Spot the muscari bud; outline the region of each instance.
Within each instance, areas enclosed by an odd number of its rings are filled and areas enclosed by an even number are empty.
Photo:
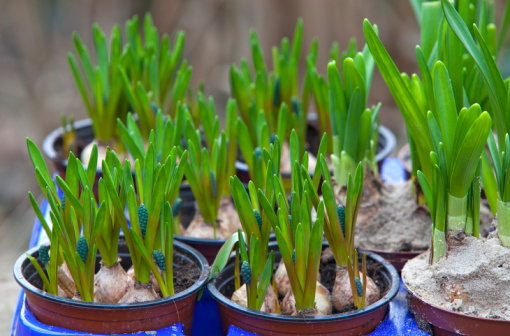
[[[299,116],[299,107],[298,102],[296,98],[297,97],[292,97],[291,100],[292,108],[294,113]]]
[[[255,160],[256,161],[260,160],[262,157],[262,151],[260,147],[256,147],[254,150]]]
[[[274,145],[276,138],[276,134],[271,134],[270,137],[270,144],[273,144]]]
[[[61,204],[61,208],[63,212],[65,209],[65,204],[66,200],[65,193],[62,197]]]
[[[296,252],[295,248],[293,251],[292,258],[293,263],[295,264]]]
[[[211,184],[213,192],[214,197],[216,198],[217,196],[216,182],[214,174],[211,168],[210,170],[210,174]]]
[[[363,286],[359,278],[357,277],[355,277],[355,282],[356,286],[357,294],[359,297],[362,297],[363,293]]]
[[[85,263],[87,258],[88,250],[88,245],[86,240],[84,236],[82,235],[81,234],[77,242],[77,252],[79,255],[83,263]]]
[[[177,216],[180,210],[182,203],[182,202],[181,198],[176,198],[172,206],[172,213],[174,217]]]
[[[38,253],[40,262],[43,266],[44,265],[48,263],[50,258],[49,255],[47,246],[43,244],[39,248],[39,253]]]
[[[345,238],[345,208],[341,205],[340,204],[337,208],[337,215],[339,219],[342,232]]]
[[[165,261],[165,257],[160,251],[156,250],[153,251],[153,256],[158,266],[161,270],[165,270],[166,268]]]
[[[259,229],[262,230],[262,219],[260,213],[255,209],[254,208],[253,212],[257,222]]]
[[[147,229],[148,215],[148,211],[146,207],[142,202],[139,207],[137,212],[140,226],[141,234],[142,232],[142,238],[145,238],[146,231]]]
[[[153,102],[151,102],[150,105],[152,109],[154,114],[157,114],[158,108],[158,106]]]
[[[243,281],[248,285],[250,284],[251,278],[251,271],[250,266],[247,261],[243,261],[241,268],[241,276]]]
[[[292,213],[292,205],[294,198],[294,197],[296,193],[294,192],[293,191],[290,199],[289,202],[289,212]]]
[[[280,80],[278,76],[275,80],[273,98],[273,106],[275,107],[279,107],[281,101],[280,94]]]

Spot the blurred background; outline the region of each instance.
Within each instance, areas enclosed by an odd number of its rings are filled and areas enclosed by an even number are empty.
[[[12,276],[12,267],[15,260],[27,248],[34,217],[27,195],[28,189],[41,196],[26,149],[25,137],[29,137],[39,146],[50,131],[60,126],[60,114],[74,115],[75,119],[87,118],[87,114],[70,73],[67,61],[67,52],[74,51],[71,32],[76,31],[89,48],[93,48],[91,26],[96,21],[106,33],[117,23],[122,29],[126,20],[136,14],[141,17],[149,11],[160,33],[168,33],[172,40],[179,29],[187,33],[184,54],[193,68],[191,84],[194,88],[200,80],[204,80],[206,94],[214,96],[220,115],[224,110],[224,104],[229,96],[228,70],[231,63],[238,63],[242,56],[250,58],[249,30],[253,27],[257,31],[267,60],[271,59],[271,47],[279,44],[282,37],[292,37],[297,18],[304,18],[304,38],[301,67],[304,71],[304,58],[313,39],[319,37],[318,69],[325,74],[330,46],[336,40],[344,50],[352,36],[357,38],[359,49],[364,45],[362,22],[365,17],[378,25],[381,39],[400,69],[409,73],[418,71],[415,59],[414,47],[419,41],[418,26],[409,2],[404,0],[321,0],[317,1],[295,0],[276,1],[266,0],[193,0],[151,1],[117,0],[103,1],[89,0],[75,1],[53,0],[0,0],[0,298],[0,335],[8,335],[19,289]],[[380,113],[381,123],[391,129],[398,138],[397,151],[406,141],[404,123],[380,75],[376,69],[369,103],[373,104],[380,101],[384,104]],[[502,1],[496,1],[496,6],[502,8]]]

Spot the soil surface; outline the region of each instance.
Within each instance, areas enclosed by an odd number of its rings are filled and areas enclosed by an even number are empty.
[[[173,260],[173,274],[174,290],[175,294],[183,291],[189,288],[198,281],[201,275],[200,266],[179,254],[174,253]]]
[[[510,249],[502,246],[496,232],[492,232],[487,239],[479,239],[461,234],[450,239],[450,248],[446,256],[442,258],[434,265],[428,265],[428,253],[423,254],[407,263],[403,269],[402,276],[404,283],[417,295],[428,303],[450,310],[484,318],[492,318],[510,320]]]
[[[173,262],[173,274],[174,290],[175,294],[183,291],[190,287],[200,278],[201,274],[200,265],[186,257],[174,249]],[[43,285],[41,279],[31,264],[28,265],[23,274],[28,281],[37,288],[42,289]],[[129,273],[129,271],[132,265],[130,258],[126,255],[119,254],[123,255],[120,262],[125,271]],[[99,265],[100,257],[98,254],[96,261],[96,271],[99,271]],[[36,254],[36,258],[38,261],[38,254]],[[160,292],[156,294],[162,295]],[[121,247],[125,248],[125,245]]]
[[[336,276],[336,264],[330,249],[326,247],[323,251],[321,259],[321,263],[319,271],[319,282],[327,288],[330,293],[332,292]],[[390,284],[381,271],[382,265],[368,258],[366,259],[367,277],[372,278],[379,289],[381,298],[390,290]],[[230,298],[234,292],[234,283],[232,282],[222,288],[221,292],[225,297]],[[278,266],[280,261],[275,261],[275,270]],[[280,294],[277,299],[282,302],[283,298]],[[333,310],[332,314],[336,314],[338,313],[333,306]],[[355,310],[353,305],[348,311]],[[361,266],[361,255],[359,261]],[[241,286],[243,283],[241,279]]]
[[[365,184],[355,232],[355,241],[357,247],[386,251],[424,251],[430,246],[432,221],[427,206],[417,204],[412,189],[412,182],[391,185],[383,183],[375,179],[369,179]]]
[[[232,198],[228,197],[223,197],[220,202],[220,206],[216,223],[216,239],[227,239],[240,229],[242,227],[236,210]],[[197,203],[195,203],[195,212],[190,224],[189,222],[190,216],[182,216],[181,219],[180,231],[185,236],[199,238],[214,239],[214,232],[212,224],[205,222]]]
[[[356,246],[362,248],[385,251],[425,251],[430,246],[432,221],[427,206],[418,204],[415,199],[412,181],[396,184],[386,184],[373,177],[365,180],[365,184],[356,226],[355,237]],[[486,204],[482,202],[480,215],[481,221],[481,233],[483,237],[487,236],[493,217]]]

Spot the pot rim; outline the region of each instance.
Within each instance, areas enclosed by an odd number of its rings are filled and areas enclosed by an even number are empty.
[[[392,255],[396,255],[409,256],[413,255],[417,256],[428,251],[428,249],[424,251],[388,251],[380,250],[369,248],[360,248],[360,250],[372,252],[379,255],[388,255],[388,254]]]
[[[396,147],[396,138],[394,134],[386,127],[380,124],[379,129],[379,136],[383,135],[386,140],[386,143],[382,150],[375,155],[376,162],[380,162],[390,155]],[[235,162],[235,168],[244,171],[248,171],[248,167],[246,163],[237,159]],[[286,172],[281,175],[290,176],[290,173]]]
[[[48,134],[44,139],[42,145],[44,153],[46,154],[48,158],[54,161],[58,160],[57,152],[54,147],[54,143],[56,142],[58,138],[62,136],[63,132],[62,125]],[[84,128],[88,127],[92,128],[92,121],[89,117],[84,119],[81,119],[74,122],[73,125],[75,129]],[[68,159],[63,159],[62,162],[66,164]]]
[[[412,290],[406,283],[402,275],[402,282],[405,289],[407,293],[417,299],[423,304],[433,309],[439,310],[443,313],[454,316],[460,318],[465,318],[488,322],[507,323],[510,327],[510,320],[499,319],[491,318],[486,318],[457,312],[449,310],[426,301]],[[416,259],[423,254],[423,253],[415,257]]]
[[[391,281],[390,287],[387,293],[381,298],[373,304],[358,310],[342,313],[323,316],[309,316],[305,318],[297,316],[292,316],[276,314],[258,311],[240,305],[232,301],[223,295],[216,287],[217,278],[212,279],[206,286],[212,296],[217,302],[241,313],[255,317],[285,322],[302,323],[308,323],[312,320],[317,323],[335,321],[341,319],[346,319],[362,315],[368,314],[381,308],[386,305],[397,295],[400,284],[400,278],[397,271],[392,264],[380,256],[370,251],[359,249],[357,253],[366,253],[366,256],[381,264],[389,273]],[[326,242],[323,246],[330,246]]]
[[[197,244],[208,245],[222,245],[228,240],[226,239],[220,238],[216,239],[208,238],[200,238],[181,235],[179,235],[175,234],[174,236],[177,240],[178,241],[185,243]],[[270,233],[270,239],[273,239],[272,238],[276,239],[276,237],[274,233]]]
[[[190,287],[183,291],[168,297],[149,301],[132,303],[103,303],[79,301],[61,297],[46,292],[32,285],[22,274],[22,264],[27,259],[26,255],[27,253],[31,255],[39,250],[39,246],[35,246],[24,253],[16,260],[13,271],[15,279],[23,289],[45,300],[56,302],[60,304],[74,306],[78,308],[97,309],[103,309],[107,308],[129,310],[154,306],[159,305],[168,301],[175,301],[183,299],[192,295],[200,290],[207,280],[209,273],[209,265],[204,256],[195,249],[179,241],[174,241],[174,246],[191,253],[198,263],[201,269],[201,274],[198,280]]]

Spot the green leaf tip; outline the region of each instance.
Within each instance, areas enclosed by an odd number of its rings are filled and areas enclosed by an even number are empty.
[[[359,297],[362,297],[363,293],[363,287],[362,283],[358,277],[355,277],[355,282],[356,286],[357,294]]]
[[[145,234],[147,229],[148,213],[148,211],[146,207],[142,202],[139,207],[137,212],[140,225],[140,229],[142,234],[142,238],[145,238]]]
[[[84,236],[82,235],[81,234],[77,242],[77,252],[81,259],[83,263],[85,263],[87,258],[88,252],[88,245],[86,240]]]
[[[44,265],[48,263],[50,259],[47,246],[43,244],[39,248],[39,253],[38,251],[39,259],[41,264]]]
[[[337,207],[337,215],[339,219],[343,235],[344,235],[345,238],[345,209],[342,204]]]
[[[251,280],[251,269],[249,263],[245,261],[243,261],[241,269],[241,276],[244,282],[248,285],[250,284]]]
[[[164,271],[166,268],[165,261],[165,257],[160,251],[156,250],[153,251],[153,256],[159,268]]]
[[[260,213],[257,211],[259,210],[253,209],[253,212],[257,222],[259,229],[262,230],[262,219]]]

